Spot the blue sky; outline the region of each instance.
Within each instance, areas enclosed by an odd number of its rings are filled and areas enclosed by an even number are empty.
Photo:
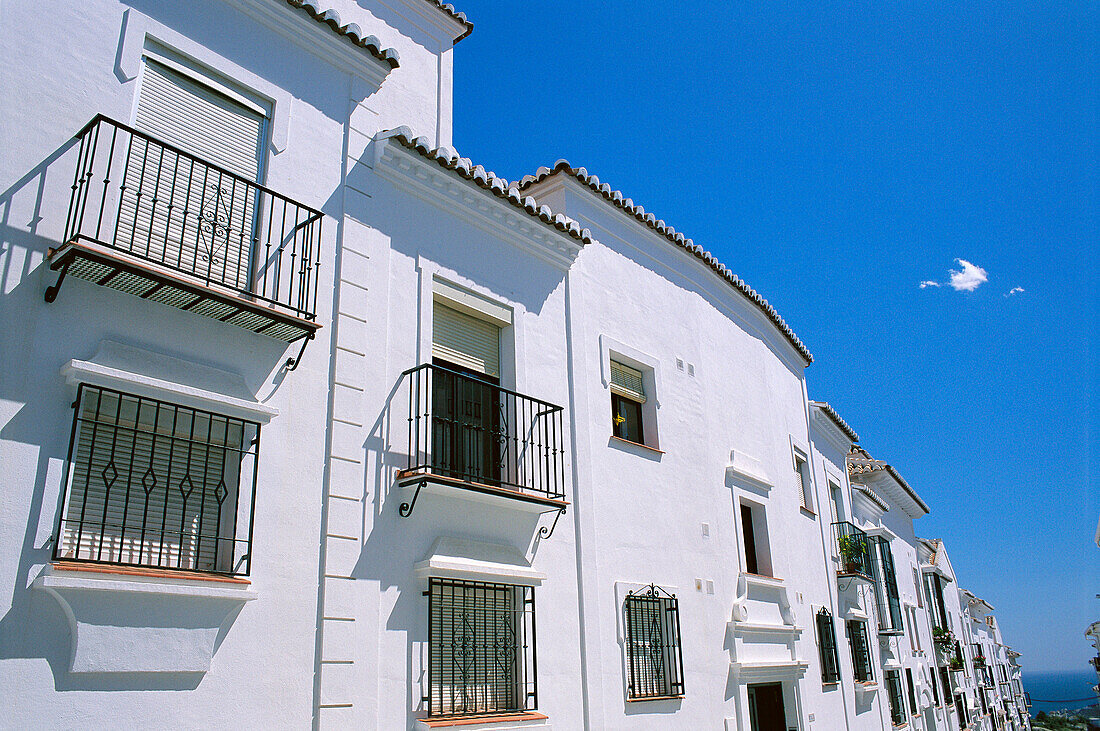
[[[1100,551],[1092,540],[1100,512],[1097,435],[1097,251],[1100,6],[1088,3],[688,3],[455,0],[477,27],[455,50],[455,145],[462,154],[513,180],[563,157],[586,168],[710,250],[773,303],[817,357],[807,374],[811,397],[830,401],[858,432],[874,457],[891,461],[934,509],[917,524],[920,535],[944,538],[966,586],[995,605],[1004,631],[1028,670],[1080,669],[1091,653],[1082,630],[1100,615]]]

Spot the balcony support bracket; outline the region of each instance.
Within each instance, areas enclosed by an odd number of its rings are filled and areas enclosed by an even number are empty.
[[[540,539],[547,539],[552,535],[561,516],[565,514],[567,508],[563,507],[556,510],[557,514],[554,519],[553,523],[549,527],[545,526],[540,527],[539,532]],[[547,511],[548,513],[553,511]]]
[[[420,493],[427,481],[425,480],[420,480],[417,484],[417,486],[411,501],[402,503],[399,507],[398,513],[402,517],[406,518],[410,516]]]
[[[68,259],[61,269],[56,282],[45,290],[44,298],[47,303],[52,303],[55,301],[66,275],[72,259]]]
[[[296,369],[300,363],[307,345],[310,341],[314,339],[315,334],[312,332],[304,336],[303,335],[301,349],[296,357],[288,358],[285,365],[286,369],[288,372],[296,370]]]

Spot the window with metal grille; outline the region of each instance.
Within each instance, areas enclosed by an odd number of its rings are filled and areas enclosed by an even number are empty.
[[[256,487],[256,457],[259,441],[259,425],[245,420],[82,383],[78,388],[65,483],[65,491],[53,558],[152,567],[248,575],[251,562],[252,513]]]
[[[875,592],[879,629],[882,634],[899,634],[903,631],[900,599],[892,553],[889,540],[881,536],[868,536],[871,543],[873,557],[876,562]]]
[[[684,692],[682,651],[677,598],[659,587],[652,585],[626,595],[624,617],[628,698],[636,700],[682,696]]]
[[[822,670],[822,683],[835,683],[840,681],[839,659],[833,618],[826,607],[822,607],[816,615],[816,623]]]
[[[916,715],[918,712],[913,673],[911,668],[906,668],[905,673],[910,713]]]
[[[931,687],[934,704],[937,708],[941,705],[939,689],[938,683],[936,681],[935,673],[933,672],[930,685]]]
[[[533,587],[437,578],[429,578],[428,601],[428,652],[427,695],[424,699],[429,716],[463,715],[536,709],[537,705],[534,596]]]
[[[873,675],[871,657],[866,628],[866,624],[859,620],[847,620],[846,629],[852,656],[855,681],[860,682],[873,682]]]
[[[894,726],[898,726],[905,723],[905,712],[901,686],[900,674],[898,670],[890,670],[885,673],[885,678],[888,692],[891,721]]]

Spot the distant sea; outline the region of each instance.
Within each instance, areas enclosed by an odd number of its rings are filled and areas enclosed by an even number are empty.
[[[1032,717],[1040,711],[1048,712],[1064,709],[1080,709],[1097,703],[1097,697],[1091,687],[1097,683],[1097,673],[1086,665],[1082,671],[1034,672],[1024,671],[1022,678],[1025,691],[1029,693],[1032,699],[1032,706],[1030,710]],[[1073,699],[1089,699],[1075,702],[1065,702]]]

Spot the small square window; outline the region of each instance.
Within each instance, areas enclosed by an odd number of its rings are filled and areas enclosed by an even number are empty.
[[[812,483],[809,470],[808,462],[804,454],[796,449],[794,459],[794,466],[798,477],[800,492],[801,506],[808,511],[813,511],[812,488]]]
[[[641,370],[612,359],[610,363],[610,374],[612,432],[615,437],[638,444],[655,448],[654,434],[647,422],[653,419],[652,409],[647,403],[646,377]]]
[[[622,439],[640,444],[644,444],[642,416],[642,404],[616,393],[612,393],[612,419],[614,436]]]

